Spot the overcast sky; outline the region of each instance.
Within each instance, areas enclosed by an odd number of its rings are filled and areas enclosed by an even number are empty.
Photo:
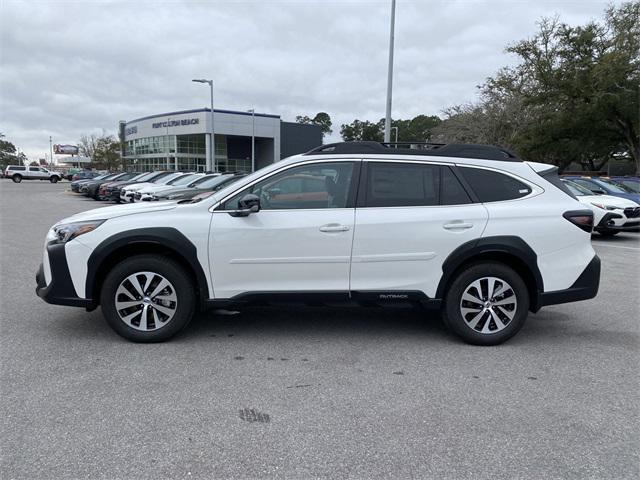
[[[107,131],[115,134],[118,121],[164,112],[208,106],[207,86],[190,82],[192,78],[214,78],[216,108],[276,113],[284,120],[294,121],[296,115],[328,111],[334,122],[333,140],[339,140],[340,125],[356,118],[376,121],[384,116],[388,53],[390,0],[366,1],[291,0],[287,1],[91,1],[28,1],[0,0],[0,130],[33,160],[49,151],[49,135],[55,143],[76,143],[82,133]],[[476,99],[476,85],[515,59],[503,52],[506,45],[533,35],[540,17],[557,15],[568,24],[582,24],[601,17],[608,2],[596,0],[555,1],[397,0],[393,118],[410,118],[418,114],[439,114],[447,107]]]

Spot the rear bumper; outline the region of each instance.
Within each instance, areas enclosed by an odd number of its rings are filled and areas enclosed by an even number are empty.
[[[90,299],[83,299],[78,297],[75,291],[70,275],[63,243],[46,246],[52,275],[51,281],[47,286],[45,278],[43,265],[41,263],[36,275],[36,294],[46,302],[50,304],[83,307],[90,309],[95,308],[94,302]]]
[[[596,254],[572,286],[569,289],[540,293],[537,305],[539,307],[550,305],[574,302],[593,298],[597,295],[599,287],[601,264],[599,257]]]

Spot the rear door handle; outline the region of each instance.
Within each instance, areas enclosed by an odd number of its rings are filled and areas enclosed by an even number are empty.
[[[319,230],[322,232],[329,232],[327,233],[336,232],[342,232],[350,230],[350,227],[346,225],[336,224],[337,223],[333,223],[331,224],[327,224],[320,227]]]
[[[464,222],[460,221],[454,221],[450,223],[448,223],[443,225],[443,228],[449,230],[464,229],[468,229],[474,227],[473,223]]]

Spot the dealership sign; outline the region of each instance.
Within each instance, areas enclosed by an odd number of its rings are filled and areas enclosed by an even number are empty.
[[[161,122],[153,123],[152,126],[154,128],[164,128],[178,126],[182,126],[199,124],[199,118],[189,118],[191,119],[176,120],[172,120]]]
[[[125,135],[132,135],[137,133],[137,126],[133,126],[125,129]]]
[[[74,145],[69,145],[55,144],[54,146],[53,144],[55,154],[61,154],[76,155],[80,152],[79,151],[78,147]]]

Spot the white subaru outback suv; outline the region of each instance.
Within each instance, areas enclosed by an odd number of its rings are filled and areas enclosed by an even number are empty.
[[[54,225],[46,237],[43,263],[37,275],[37,294],[49,303],[94,308],[100,305],[107,323],[121,336],[140,343],[167,340],[186,326],[198,309],[274,301],[343,302],[382,305],[405,301],[441,310],[447,326],[468,343],[493,346],[508,339],[521,330],[529,311],[536,312],[543,306],[592,298],[597,294],[601,264],[590,243],[593,213],[578,202],[559,180],[554,166],[525,162],[498,147],[471,145],[436,145],[427,150],[392,148],[374,141],[330,144],[283,160],[254,173],[204,199],[188,203],[149,203],[101,208],[72,216]]]

